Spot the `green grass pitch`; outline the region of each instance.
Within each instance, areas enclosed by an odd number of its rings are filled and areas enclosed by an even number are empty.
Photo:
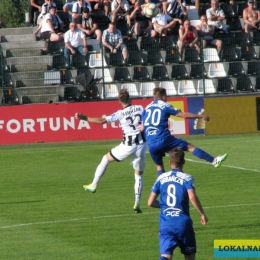
[[[129,159],[121,163],[115,163],[110,164],[98,187],[97,192],[93,194],[83,190],[82,185],[91,182],[96,168],[102,157],[114,146],[120,142],[113,141],[33,144],[29,145],[1,146],[0,160],[1,164],[0,205],[1,218],[0,229],[1,238],[0,249],[0,260],[36,260],[40,259],[57,260],[154,260],[159,258],[158,234],[158,210],[147,207],[147,201],[151,187],[157,177],[154,164],[147,153],[147,165],[144,177],[144,188],[141,207],[144,214],[135,215],[132,209],[134,202],[134,175]],[[200,225],[200,216],[191,205],[191,215],[193,219],[197,242],[197,260],[213,260],[213,239],[259,239],[260,229],[260,196],[260,165],[259,161],[260,147],[259,134],[246,134],[244,135],[206,136],[187,136],[183,138],[215,156],[228,152],[228,158],[218,170],[211,165],[187,153],[184,171],[194,176],[197,193],[204,207],[210,222],[205,226]],[[184,259],[177,248],[173,259]],[[164,159],[168,169],[168,157]]]

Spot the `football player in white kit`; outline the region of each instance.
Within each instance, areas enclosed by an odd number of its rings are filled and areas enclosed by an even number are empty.
[[[83,186],[84,189],[89,191],[95,193],[99,181],[104,174],[109,163],[115,161],[120,162],[124,160],[129,156],[133,157],[131,163],[135,171],[135,183],[134,187],[135,193],[135,203],[133,208],[136,213],[142,213],[140,206],[140,203],[143,186],[143,172],[145,167],[146,161],[146,144],[143,132],[141,130],[141,115],[144,109],[141,105],[132,105],[130,97],[128,92],[125,88],[119,92],[118,99],[123,108],[123,109],[116,112],[104,118],[96,118],[87,116],[80,113],[75,113],[75,118],[78,119],[87,121],[91,123],[100,124],[119,122],[122,128],[123,134],[123,141],[117,146],[111,149],[102,159],[96,170],[92,183]]]

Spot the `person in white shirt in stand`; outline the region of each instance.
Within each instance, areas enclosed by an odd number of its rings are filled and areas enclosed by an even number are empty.
[[[88,50],[87,47],[87,41],[86,36],[82,31],[81,29],[77,28],[77,26],[75,22],[71,22],[69,28],[70,26],[70,30],[67,31],[64,35],[65,48],[64,49],[64,55],[66,62],[66,67],[69,68],[70,66],[70,54],[74,55],[78,52],[83,56],[87,57],[86,56]]]
[[[219,54],[220,54],[222,47],[222,41],[218,39],[214,39],[213,36],[215,32],[214,27],[215,26],[208,25],[206,15],[202,15],[200,18],[201,24],[197,25],[196,28],[197,32],[199,36],[202,40],[203,48],[207,48],[205,47],[209,44],[215,45],[217,48],[218,55]]]
[[[207,9],[206,12],[206,16],[208,20],[208,25],[210,25],[215,26],[215,27],[217,31],[220,30],[225,32],[226,36],[229,36],[230,32],[230,28],[229,25],[224,24],[223,20],[225,19],[225,15],[223,10],[219,8],[219,2],[216,0],[211,0],[211,8]]]
[[[129,4],[127,0],[113,0],[113,1],[111,4],[111,16],[110,18],[111,22],[115,23],[119,20],[122,20],[126,21],[130,29],[131,27],[130,10]]]
[[[163,7],[161,3],[158,3],[157,6],[159,10],[159,12],[152,20],[152,22],[154,29],[151,33],[151,37],[154,37],[158,35],[158,34],[162,36],[167,36],[172,30],[175,27],[176,23],[172,17],[170,15],[163,13]]]

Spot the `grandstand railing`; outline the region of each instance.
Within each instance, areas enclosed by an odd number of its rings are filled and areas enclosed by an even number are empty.
[[[124,37],[124,43],[127,47],[128,53],[128,59],[124,61],[122,53],[112,54],[103,52],[103,47],[98,44],[89,44],[87,58],[77,54],[71,57],[71,67],[66,69],[63,51],[64,43],[51,43],[48,53],[43,52],[41,48],[4,50],[0,47],[2,105],[82,101],[117,99],[118,93],[121,88],[127,88],[133,98],[143,98],[152,97],[152,91],[155,86],[162,86],[166,88],[169,96],[212,95],[227,93],[231,94],[235,92],[250,93],[260,90],[260,60],[260,41],[255,38],[251,41],[244,37],[223,38],[223,49],[220,55],[213,46],[200,50],[200,55],[191,48],[186,48],[182,56],[178,52],[176,35],[165,38],[161,37],[154,39],[143,37],[137,40],[130,37]],[[84,73],[88,78],[91,74],[92,79],[86,78],[85,83],[78,77]]]

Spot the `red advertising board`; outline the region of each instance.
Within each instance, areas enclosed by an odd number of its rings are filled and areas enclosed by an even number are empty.
[[[108,124],[100,125],[90,124],[85,121],[75,119],[74,116],[76,112],[80,112],[89,116],[96,117],[104,117],[111,114],[116,111],[121,109],[121,106],[118,101],[114,100],[112,101],[107,101],[80,103],[68,103],[21,106],[4,106],[0,107],[0,144],[15,144],[41,142],[59,142],[66,141],[89,140],[99,140],[118,139],[122,138],[122,132],[120,126],[117,124]],[[187,102],[186,98],[178,98],[174,99],[170,99],[167,101],[174,104],[175,100],[182,104],[185,111],[187,111]],[[145,99],[143,100],[133,100],[133,104],[139,104],[145,106],[149,104],[153,99]],[[189,135],[188,122],[185,122],[185,133]],[[178,135],[178,131],[175,130],[174,134]]]

